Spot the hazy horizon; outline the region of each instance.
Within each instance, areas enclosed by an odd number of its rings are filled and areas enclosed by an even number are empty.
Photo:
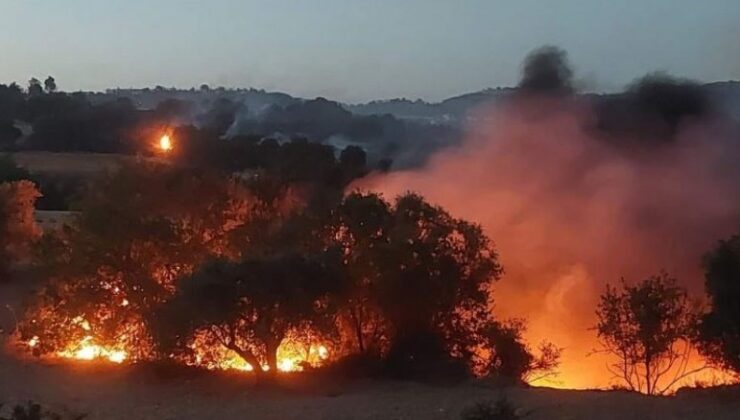
[[[349,103],[400,97],[433,101],[490,87],[516,85],[522,60],[530,51],[544,44],[556,45],[568,51],[580,89],[592,91],[614,91],[647,72],[662,71],[703,82],[740,79],[740,46],[735,41],[740,33],[740,9],[736,1],[721,0],[699,3],[686,0],[625,1],[618,4],[570,0],[551,5],[529,0],[516,2],[478,1],[453,2],[412,0],[399,4],[385,0],[370,3],[326,0],[312,2],[262,1],[161,1],[154,3],[139,0],[98,2],[76,0],[51,4],[35,0],[7,2],[3,10],[5,24],[0,27],[0,48],[4,53],[4,65],[0,70],[0,82],[25,84],[30,77],[54,76],[61,90],[101,91],[110,88],[169,86],[187,88],[206,83],[212,86],[258,88],[305,97],[323,96]]]

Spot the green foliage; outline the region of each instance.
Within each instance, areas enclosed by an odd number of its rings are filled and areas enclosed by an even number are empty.
[[[705,285],[711,304],[709,312],[702,317],[699,328],[699,334],[700,350],[715,362],[727,368],[740,372],[740,236],[734,236],[728,240],[720,242],[714,250],[704,257]]]

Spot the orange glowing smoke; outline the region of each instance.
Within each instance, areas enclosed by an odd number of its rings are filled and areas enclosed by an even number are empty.
[[[350,188],[380,191],[388,198],[411,190],[448,209],[452,214],[481,224],[498,249],[506,274],[495,286],[493,309],[498,317],[525,317],[528,321],[528,341],[534,346],[544,339],[564,348],[559,378],[542,384],[571,388],[600,388],[617,383],[606,368],[609,360],[602,354],[593,354],[599,344],[594,330],[596,302],[608,282],[638,281],[663,269],[675,276],[695,297],[703,294],[702,254],[711,249],[717,240],[735,232],[740,211],[740,190],[727,174],[726,156],[738,155],[726,149],[738,143],[718,141],[724,129],[709,120],[684,127],[673,144],[635,157],[602,139],[596,139],[588,128],[592,119],[589,107],[568,98],[529,102],[522,100],[484,109],[469,116],[470,125],[461,146],[440,151],[422,168],[371,175]],[[692,363],[702,362],[696,356]]]

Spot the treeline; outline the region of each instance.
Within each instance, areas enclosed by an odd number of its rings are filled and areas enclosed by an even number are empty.
[[[340,148],[352,145],[365,149],[372,163],[389,166],[392,160],[400,167],[420,164],[434,151],[458,141],[459,132],[447,126],[424,124],[401,120],[391,115],[356,116],[337,103],[324,99],[283,101],[276,99],[276,103],[265,103],[254,109],[226,91],[207,96],[207,100],[198,102],[167,96],[167,90],[161,89],[162,97],[152,108],[141,108],[130,96],[111,94],[102,100],[95,94],[59,92],[51,75],[43,84],[32,78],[25,90],[16,84],[0,85],[0,151],[39,150],[59,152],[89,152],[143,155],[150,153],[150,143],[163,131],[179,127],[197,129],[207,134],[213,148],[228,147],[223,140],[241,136],[276,139],[281,141],[302,138]],[[188,142],[189,138],[178,138],[178,142]]]
[[[330,343],[332,354],[367,368],[405,377],[461,376],[469,373],[499,375],[522,381],[534,372],[551,371],[557,364],[560,349],[546,343],[536,353],[523,341],[523,322],[497,320],[491,313],[492,283],[503,273],[496,250],[479,226],[454,217],[420,197],[409,193],[390,202],[375,194],[321,195],[321,201],[310,198],[317,192],[294,183],[275,190],[276,179],[268,174],[244,177],[226,177],[212,171],[148,164],[129,167],[100,179],[83,197],[78,220],[68,228],[43,238],[37,249],[46,275],[45,285],[24,317],[19,330],[22,343],[34,342],[33,351],[39,355],[55,352],[90,335],[98,345],[125,349],[133,360],[175,359],[206,364],[208,355],[195,354],[194,340],[233,351],[253,366],[269,366],[269,372],[276,372],[277,348],[287,339]]]

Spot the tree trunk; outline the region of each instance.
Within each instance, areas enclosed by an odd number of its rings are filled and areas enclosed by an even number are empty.
[[[365,347],[363,334],[362,327],[362,323],[358,316],[355,312],[356,308],[352,307],[350,310],[350,315],[355,328],[355,332],[358,345],[358,349],[360,354],[365,354]]]
[[[252,373],[254,371],[257,383],[263,383],[265,378],[265,373],[262,369],[262,367],[259,360],[251,351],[242,349],[240,347],[231,345],[233,346],[228,346],[228,348],[236,353],[253,368]]]
[[[278,371],[277,356],[278,345],[275,345],[269,342],[266,346],[266,353],[267,365],[269,368],[268,373],[270,378],[274,379],[277,375]]]

